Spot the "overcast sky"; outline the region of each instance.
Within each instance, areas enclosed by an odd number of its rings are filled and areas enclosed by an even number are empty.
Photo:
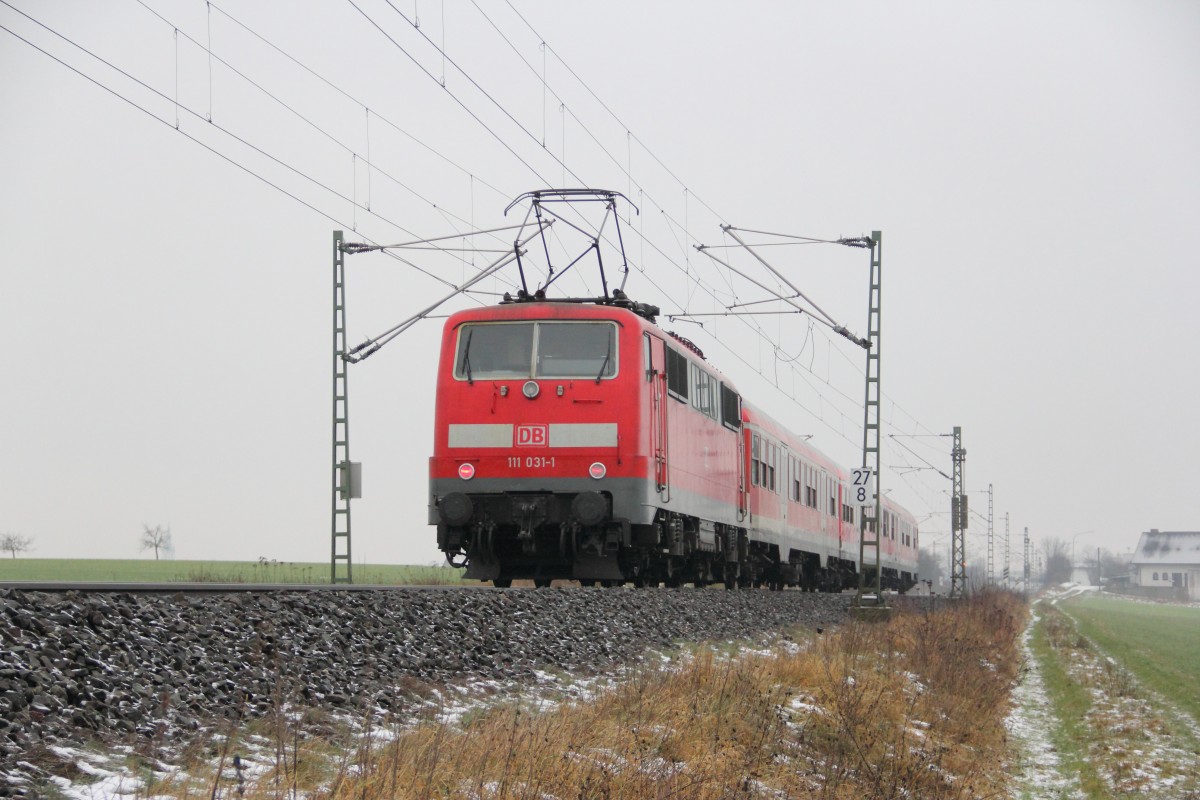
[[[623,191],[641,210],[622,209],[631,295],[673,314],[705,314],[768,296],[691,247],[731,245],[720,224],[827,239],[883,231],[883,383],[886,442],[883,488],[922,520],[923,544],[948,549],[948,481],[928,465],[950,473],[949,439],[934,436],[962,426],[972,510],[987,516],[987,485],[994,485],[997,561],[1008,513],[1015,572],[1022,533],[1129,551],[1144,529],[1200,529],[1198,255],[1192,239],[1200,222],[1200,5],[1193,2],[764,3],[367,0],[297,3],[183,0],[5,1],[0,7],[0,270],[0,359],[0,530],[33,537],[36,557],[137,557],[141,525],[171,525],[178,559],[327,561],[330,537],[332,232],[385,244],[513,223],[504,206],[528,189],[582,185]],[[353,505],[355,562],[424,563],[440,558],[425,514],[439,320],[429,320],[350,369],[351,457],[364,463],[364,498]],[[695,318],[660,321],[695,341],[748,398],[846,465],[860,459],[863,351],[801,317]],[[349,258],[348,329],[356,344],[426,307],[496,256],[412,251],[409,265],[376,253]],[[838,321],[866,335],[867,254],[826,244],[763,249],[773,265]],[[769,286],[777,285],[744,251],[711,251]],[[967,557],[983,558],[987,520],[972,514]],[[595,293],[599,280],[590,266],[563,290]],[[576,245],[564,232],[553,242],[559,267]],[[517,281],[508,271],[484,288],[501,292]],[[458,297],[446,311],[491,300]]]

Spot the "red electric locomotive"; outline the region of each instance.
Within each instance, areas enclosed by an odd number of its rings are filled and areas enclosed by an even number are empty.
[[[682,585],[686,583],[838,590],[858,585],[858,511],[847,502],[847,471],[744,401],[734,385],[709,365],[691,343],[664,331],[652,322],[659,309],[633,302],[619,292],[590,301],[549,301],[524,295],[496,306],[458,312],[445,323],[438,376],[433,456],[430,460],[430,524],[437,526],[438,544],[453,565],[466,566],[466,577],[506,586],[514,579],[531,579],[540,587],[555,579],[575,579],[584,584]],[[883,506],[883,584],[902,591],[916,582],[918,530],[906,510],[886,501]]]

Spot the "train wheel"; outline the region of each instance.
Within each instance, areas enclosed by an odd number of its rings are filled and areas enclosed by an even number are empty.
[[[512,579],[494,579],[493,582],[494,587],[499,588],[507,588],[511,587],[512,583]]]
[[[581,579],[579,582],[581,587],[594,587],[597,582],[593,579]]]
[[[535,588],[549,588],[551,585],[551,579],[547,578],[538,578],[534,580],[534,584]]]

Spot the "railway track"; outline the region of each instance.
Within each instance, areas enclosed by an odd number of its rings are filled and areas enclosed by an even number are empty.
[[[151,583],[139,582],[74,582],[52,581],[0,581],[0,590],[7,589],[25,591],[59,593],[74,591],[83,593],[192,594],[306,592],[437,591],[491,589],[490,586],[461,585],[457,584],[430,585],[315,584],[242,583],[180,582]]]

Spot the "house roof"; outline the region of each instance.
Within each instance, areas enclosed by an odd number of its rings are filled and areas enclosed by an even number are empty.
[[[1132,559],[1132,564],[1157,565],[1200,565],[1200,532],[1162,531],[1153,530],[1141,534],[1136,550]]]

